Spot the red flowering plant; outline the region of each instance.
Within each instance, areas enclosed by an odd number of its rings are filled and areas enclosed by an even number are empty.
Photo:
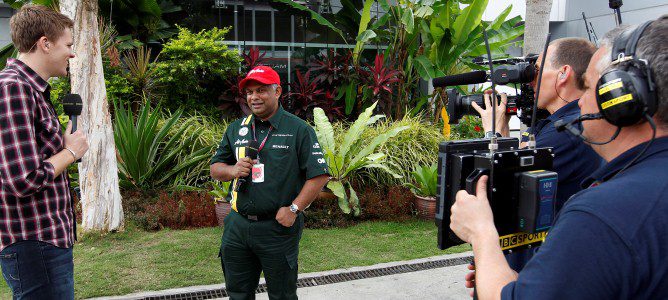
[[[480,118],[476,116],[467,115],[462,117],[456,125],[452,126],[452,133],[454,134],[451,139],[466,139],[483,138],[485,133],[482,127],[482,123]]]
[[[349,73],[350,66],[349,64],[352,54],[349,50],[345,54],[341,54],[330,48],[326,54],[320,54],[313,60],[306,65],[312,73],[316,74],[314,81],[325,84],[329,87],[336,87],[343,79],[344,81]]]
[[[330,120],[342,116],[342,108],[336,105],[331,92],[319,88],[318,79],[311,76],[310,69],[303,74],[298,70],[296,70],[296,80],[291,83],[291,89],[286,98],[282,99],[284,106],[290,111],[304,120],[313,120],[313,108],[318,107],[322,108]]]
[[[402,76],[402,72],[392,67],[394,64],[390,61],[387,65],[383,54],[378,54],[376,57],[373,65],[367,65],[368,71],[361,69],[359,71],[363,78],[369,78],[365,85],[372,93],[372,102],[378,101],[378,105],[385,115],[391,115],[391,109],[393,105],[393,101],[392,97],[394,85],[400,81]]]

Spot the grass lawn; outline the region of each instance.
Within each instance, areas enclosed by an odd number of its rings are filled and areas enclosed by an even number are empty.
[[[90,235],[81,239],[74,247],[75,279],[76,298],[84,298],[109,295],[121,295],[141,291],[156,290],[197,285],[217,284],[224,281],[217,253],[223,228],[209,228],[190,230],[164,230],[157,232],[146,232],[131,228],[121,233],[110,234],[103,237]],[[441,251],[436,248],[436,228],[432,222],[414,220],[406,222],[368,222],[347,228],[335,229],[306,229],[300,245],[299,272],[304,273],[418,258],[467,251],[471,247],[462,245]],[[11,298],[11,294],[3,279],[0,285],[0,299]]]

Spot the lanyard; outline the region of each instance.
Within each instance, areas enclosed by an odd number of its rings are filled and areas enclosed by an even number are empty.
[[[259,152],[263,149],[268,138],[273,128],[274,127],[270,125],[269,129],[267,134],[261,143],[258,149],[258,161],[259,159]],[[255,126],[255,122],[252,123],[253,136],[254,140],[257,140]]]

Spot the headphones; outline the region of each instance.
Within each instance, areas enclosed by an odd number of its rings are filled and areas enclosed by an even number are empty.
[[[601,114],[607,122],[620,127],[637,124],[645,115],[653,116],[657,109],[658,101],[655,91],[655,86],[651,74],[651,69],[647,60],[636,57],[636,46],[643,32],[652,21],[648,21],[632,31],[623,33],[615,42],[611,51],[612,69],[604,73],[599,80],[596,87],[596,100]]]

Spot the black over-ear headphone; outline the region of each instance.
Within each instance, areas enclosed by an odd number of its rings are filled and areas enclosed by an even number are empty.
[[[655,86],[651,74],[651,70],[647,60],[636,56],[636,46],[643,32],[652,21],[641,24],[634,31],[626,32],[616,40],[611,51],[612,69],[604,73],[599,80],[596,87],[596,99],[600,112],[605,120],[614,125],[622,127],[637,124],[646,115],[653,116],[657,109],[658,103],[655,91]]]

